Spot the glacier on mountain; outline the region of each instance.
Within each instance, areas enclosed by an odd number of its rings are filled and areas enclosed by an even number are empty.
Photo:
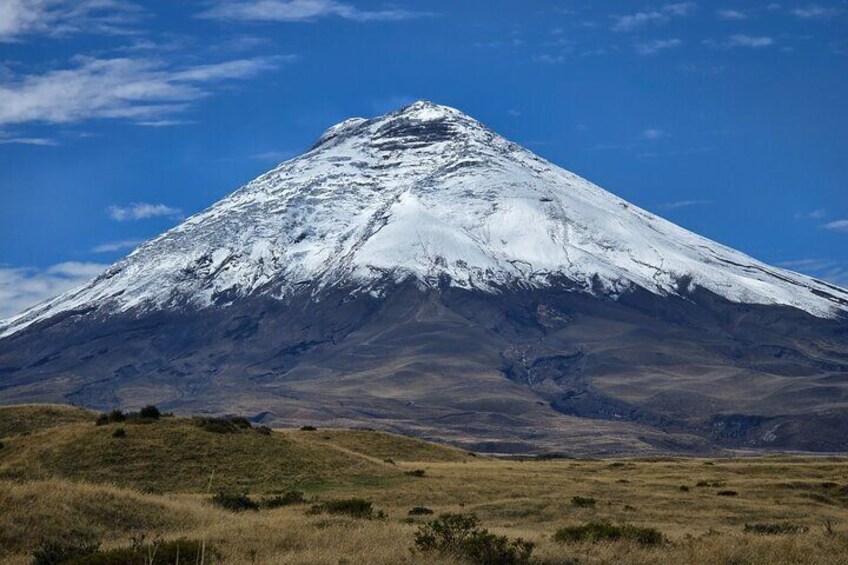
[[[511,285],[542,286],[567,283],[567,289],[614,298],[638,286],[658,295],[687,295],[698,286],[736,303],[792,306],[820,318],[835,318],[848,310],[848,291],[815,279],[764,264],[744,254],[693,233],[629,203],[505,139],[458,110],[425,102],[419,102],[375,119],[352,118],[328,129],[309,151],[272,169],[217,203],[142,246],[89,283],[0,323],[0,337],[11,335],[36,322],[79,309],[113,312],[186,306],[195,307],[225,306],[239,297],[259,292],[281,298],[300,292],[318,293],[327,286],[345,285],[378,295],[385,286],[413,277],[422,285],[450,285],[492,293]]]

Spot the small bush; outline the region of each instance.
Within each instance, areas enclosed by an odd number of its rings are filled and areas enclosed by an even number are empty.
[[[194,540],[181,539],[170,541],[158,541],[142,546],[135,545],[127,548],[118,548],[107,550],[98,550],[88,555],[70,560],[66,565],[125,565],[129,564],[162,565],[171,565],[175,563],[188,563],[199,562],[199,558],[202,552],[201,542]],[[215,553],[211,547],[207,546],[204,551],[207,557]]]
[[[309,425],[305,425],[300,428],[301,431],[317,431],[317,428],[313,426]]]
[[[161,413],[157,407],[153,405],[147,405],[140,409],[139,414],[140,417],[146,419],[153,419],[157,420],[161,417]]]
[[[744,532],[762,535],[784,535],[808,532],[808,528],[801,525],[785,522],[783,523],[765,523],[745,524],[744,528]]]
[[[272,434],[272,430],[270,427],[266,426],[259,426],[255,428],[258,434],[269,436]]]
[[[220,492],[211,498],[212,504],[233,512],[238,512],[250,510],[259,510],[259,505],[246,494],[233,494]]]
[[[243,417],[239,416],[231,416],[226,419],[238,428],[243,429],[248,429],[246,430],[252,429],[252,425],[249,420]]]
[[[574,496],[571,500],[571,504],[576,507],[594,507],[596,504],[596,499],[591,497]]]
[[[471,563],[481,565],[521,565],[530,563],[534,545],[520,538],[512,539],[494,534],[482,528],[475,514],[444,514],[421,526],[415,536],[415,548],[422,553],[429,553],[433,552],[465,560]]]
[[[591,523],[580,526],[574,526],[562,528],[555,533],[554,540],[563,543],[575,543],[586,542],[595,543],[605,541],[627,540],[642,545],[653,546],[665,543],[665,536],[659,531],[653,528],[625,525],[619,526],[608,523]]]
[[[382,461],[387,464],[394,465],[396,464],[394,460],[390,458],[387,458]]]
[[[679,489],[681,492],[688,492],[690,491],[690,487],[686,485],[681,485],[680,484]]]
[[[0,449],[3,449],[5,446],[3,442],[1,440],[0,442]]]
[[[89,534],[80,532],[72,532],[66,537],[48,540],[39,545],[32,553],[32,565],[56,565],[71,562],[78,558],[92,554],[98,550],[101,543]]]
[[[312,514],[320,514],[324,513],[328,514],[343,515],[355,518],[368,519],[385,517],[385,514],[381,511],[377,512],[373,509],[372,502],[361,498],[350,498],[348,499],[335,499],[329,500],[313,505],[309,512]]]
[[[246,422],[246,428],[251,428],[250,422],[243,418],[226,418],[204,417],[197,417],[193,419],[195,424],[204,430],[213,433],[227,434],[230,433],[237,433],[245,428]]]
[[[113,438],[125,438],[126,436],[126,432],[124,428],[118,428],[114,430],[112,434],[111,434]]]
[[[108,424],[113,423],[118,423],[126,421],[127,417],[120,409],[116,409],[107,413],[103,413],[99,415],[95,422],[99,426]]]
[[[270,509],[287,506],[306,503],[307,501],[302,492],[298,491],[288,491],[280,495],[263,499],[259,503],[260,508]]]
[[[417,469],[405,472],[405,475],[416,477],[420,478],[425,476],[426,473],[424,469]]]
[[[716,493],[719,496],[730,497],[734,497],[738,495],[738,491],[728,490],[723,490]]]
[[[426,507],[421,506],[417,506],[409,509],[408,515],[412,516],[429,515],[433,515],[434,511]]]

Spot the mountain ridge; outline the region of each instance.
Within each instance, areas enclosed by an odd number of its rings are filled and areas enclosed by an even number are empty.
[[[103,410],[154,403],[166,410],[190,414],[240,413],[268,425],[368,426],[500,453],[642,454],[672,451],[707,453],[722,449],[848,451],[848,292],[832,285],[770,266],[669,223],[536,156],[455,109],[420,102],[378,118],[348,120],[327,130],[307,153],[282,164],[133,252],[92,282],[0,324],[0,403],[69,402]]]
[[[697,284],[736,302],[790,305],[820,317],[833,317],[848,311],[848,290],[764,264],[730,248],[688,232],[613,195],[509,142],[458,110],[422,101],[375,119],[352,118],[328,129],[307,153],[282,164],[128,255],[82,291],[73,291],[0,324],[0,336],[7,336],[34,321],[97,300],[125,309],[165,305],[178,299],[198,305],[225,304],[228,296],[261,291],[283,296],[306,284],[319,287],[354,280],[366,291],[377,292],[385,277],[397,282],[410,275],[425,284],[446,275],[454,286],[487,290],[510,284],[547,285],[549,278],[569,278],[582,291],[615,297],[635,285],[660,294],[686,294]]]

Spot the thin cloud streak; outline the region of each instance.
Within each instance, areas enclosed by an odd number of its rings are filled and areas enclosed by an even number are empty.
[[[372,11],[360,9],[351,4],[334,0],[244,0],[220,2],[197,15],[198,18],[244,21],[291,22],[312,22],[322,18],[335,17],[357,22],[392,21],[408,20],[433,15],[428,12],[419,12],[396,8]]]
[[[753,36],[745,34],[736,34],[723,41],[707,40],[703,42],[706,45],[725,49],[744,48],[751,48],[758,49],[773,46],[776,42],[773,37],[765,36]]]
[[[74,67],[39,74],[13,78],[0,87],[0,126],[37,122],[54,124],[79,122],[90,119],[130,119],[143,123],[158,120],[186,110],[191,103],[212,94],[211,86],[228,81],[246,79],[277,68],[283,63],[293,60],[293,56],[242,59],[182,68],[175,68],[159,60],[143,58],[125,58],[103,59],[77,56]]]
[[[824,224],[822,227],[831,231],[848,232],[848,219],[841,219]]]
[[[45,269],[0,267],[0,320],[10,317],[30,307],[80,286],[104,271],[109,265],[87,262],[64,262]]]
[[[681,201],[671,202],[657,205],[657,209],[666,211],[699,206],[710,205],[714,203],[712,200],[683,200]]]
[[[658,9],[643,11],[616,17],[611,29],[616,32],[630,32],[650,24],[654,25],[668,23],[671,19],[685,17],[694,12],[697,6],[694,2],[677,3],[667,4]]]
[[[113,205],[108,208],[108,213],[111,219],[121,222],[139,220],[160,217],[165,217],[178,218],[182,216],[182,210],[178,208],[172,207],[162,204],[138,203],[134,203],[127,206],[121,206]]]
[[[131,26],[139,21],[144,15],[143,9],[137,4],[122,0],[4,0],[0,5],[0,43],[19,42],[32,35],[58,37],[83,33],[108,34],[125,34],[132,33]]]
[[[739,21],[748,19],[748,15],[736,9],[723,9],[717,11],[716,14],[719,19],[728,20],[732,20]]]
[[[791,10],[790,13],[802,19],[828,19],[839,15],[844,11],[840,9],[832,7],[826,7],[816,4],[806,6],[797,8]]]
[[[135,239],[130,239],[126,240],[108,242],[98,245],[91,249],[91,253],[113,253],[129,249],[133,249],[142,243],[145,240]]]
[[[637,53],[644,56],[656,54],[661,51],[679,47],[684,43],[678,39],[667,39],[665,40],[657,40],[636,44],[636,49]]]
[[[848,289],[848,266],[844,262],[833,260],[814,258],[807,258],[795,260],[786,261],[776,264],[780,267],[822,280],[827,281],[842,287]]]
[[[19,137],[14,137],[12,138],[0,138],[0,144],[17,144],[22,145],[45,146],[56,146],[60,144],[56,141],[49,138]]]

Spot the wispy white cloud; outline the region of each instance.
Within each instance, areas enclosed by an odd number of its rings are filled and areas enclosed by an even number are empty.
[[[843,10],[839,8],[823,6],[816,4],[795,8],[790,11],[793,15],[803,19],[828,19],[841,14]]]
[[[178,208],[172,207],[162,204],[138,203],[134,203],[127,206],[123,206],[113,205],[108,208],[108,213],[111,218],[116,221],[126,221],[147,219],[157,217],[166,217],[177,218],[182,216],[182,210]]]
[[[811,220],[822,219],[828,216],[828,212],[826,209],[822,208],[806,212],[800,212],[795,214],[795,219],[804,220]]]
[[[387,21],[398,21],[433,15],[428,12],[422,12],[393,7],[381,10],[362,10],[351,4],[334,0],[241,0],[237,1],[221,0],[210,8],[197,15],[201,18],[248,21],[291,22],[309,22],[328,17],[337,17],[358,22]]]
[[[131,25],[137,22],[144,13],[137,4],[122,0],[1,0],[0,5],[0,43],[19,41],[30,35],[62,36],[78,33],[129,33]]]
[[[655,40],[636,44],[635,47],[638,54],[643,55],[652,55],[660,51],[675,48],[681,46],[683,42],[678,39],[666,39],[662,40]]]
[[[542,54],[534,57],[534,61],[546,64],[560,64],[566,62],[566,56],[562,55]]]
[[[211,86],[227,81],[250,78],[292,60],[293,56],[240,59],[211,64],[177,68],[158,60],[142,58],[99,59],[86,57],[77,57],[74,67],[37,74],[14,77],[0,85],[0,126],[31,122],[54,123],[68,123],[97,118],[106,119],[129,119],[144,122],[164,119],[187,108],[193,102],[211,94]]]
[[[662,210],[673,210],[698,206],[710,205],[714,203],[712,200],[682,200],[678,201],[665,203],[657,205],[657,209]]]
[[[848,232],[848,219],[842,219],[834,221],[824,224],[822,227],[831,231]]]
[[[773,46],[776,42],[773,37],[765,36],[753,36],[745,34],[736,34],[731,36],[726,40],[722,41],[710,40],[705,40],[704,44],[714,47],[727,49],[740,48],[763,48]]]
[[[295,156],[297,152],[291,151],[272,151],[260,152],[249,157],[254,160],[279,163]]]
[[[171,127],[175,126],[193,124],[197,122],[190,120],[164,119],[159,119],[157,120],[144,120],[136,121],[135,124],[139,126],[155,128]]]
[[[91,253],[112,253],[129,249],[133,249],[143,242],[143,240],[135,239],[126,239],[128,240],[111,241],[98,245],[91,249]]]
[[[662,130],[655,128],[648,128],[642,131],[642,135],[643,139],[650,140],[656,140],[661,138],[665,136],[665,134]]]
[[[778,263],[778,266],[824,280],[848,289],[848,264],[842,261],[816,258],[801,259],[786,261]]]
[[[43,301],[79,286],[98,275],[106,269],[108,265],[96,263],[70,262],[64,262],[45,269],[17,268],[0,266],[0,319],[5,319]]]
[[[716,16],[720,19],[727,20],[744,20],[748,19],[748,15],[740,10],[732,9],[721,9],[716,12]]]
[[[615,17],[612,27],[612,31],[623,32],[627,32],[632,31],[650,24],[662,24],[667,22],[674,18],[679,18],[689,16],[697,7],[694,2],[681,2],[677,3],[666,4],[658,9],[647,10]]]
[[[60,144],[55,140],[50,138],[32,137],[12,137],[8,138],[0,137],[0,144],[15,144],[41,146],[55,146]]]

